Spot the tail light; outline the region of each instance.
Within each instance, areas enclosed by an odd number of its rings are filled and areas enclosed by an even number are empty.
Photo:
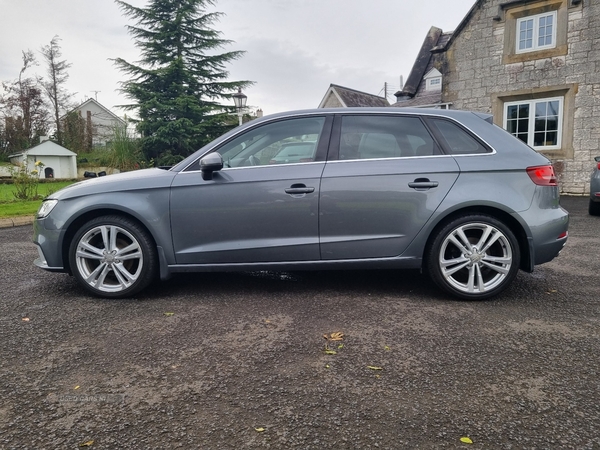
[[[600,161],[598,161],[597,164],[597,169],[600,170]]]
[[[545,165],[543,166],[538,166],[530,167],[526,169],[529,176],[536,185],[547,186],[556,186],[558,185],[556,176],[552,165]]]

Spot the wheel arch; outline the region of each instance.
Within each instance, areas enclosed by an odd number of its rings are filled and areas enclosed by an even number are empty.
[[[69,251],[71,243],[77,232],[84,224],[98,217],[109,215],[119,216],[120,217],[125,218],[134,222],[145,231],[156,247],[157,241],[151,230],[139,219],[135,215],[119,209],[113,208],[100,208],[86,211],[74,219],[68,226],[64,234],[62,241],[61,251],[63,263],[65,268],[69,274],[72,274],[72,270],[70,266],[69,255]]]
[[[505,224],[512,232],[515,236],[518,242],[521,259],[519,268],[530,273],[532,266],[532,259],[531,250],[528,237],[526,231],[521,223],[511,214],[499,208],[493,206],[479,205],[473,205],[460,208],[452,211],[440,218],[430,232],[424,249],[424,255],[428,255],[431,246],[435,237],[445,225],[459,217],[471,214],[483,214],[491,216]],[[427,261],[423,260],[423,265],[426,266]]]

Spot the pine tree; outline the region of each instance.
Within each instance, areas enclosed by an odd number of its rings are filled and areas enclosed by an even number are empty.
[[[180,158],[188,155],[230,128],[225,122],[224,113],[232,108],[223,105],[219,101],[228,100],[237,89],[252,84],[246,81],[227,81],[228,74],[225,65],[242,56],[244,52],[236,51],[216,54],[218,50],[232,42],[220,37],[222,33],[210,28],[222,14],[206,12],[206,6],[214,4],[214,0],[151,0],[146,8],[135,7],[120,0],[116,0],[124,13],[136,21],[137,26],[127,26],[141,52],[141,59],[135,65],[120,58],[114,60],[116,65],[132,78],[122,83],[122,91],[134,102],[124,107],[136,111],[139,118],[138,129],[142,135],[142,147],[146,157],[158,159],[163,155],[176,155]]]

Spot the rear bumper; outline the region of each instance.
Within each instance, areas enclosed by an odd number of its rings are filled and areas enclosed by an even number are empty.
[[[539,210],[530,210],[521,215],[530,226],[530,230],[531,234],[528,239],[530,254],[530,270],[532,271],[534,266],[546,263],[557,257],[567,242],[568,235],[569,213],[561,207],[553,209]]]

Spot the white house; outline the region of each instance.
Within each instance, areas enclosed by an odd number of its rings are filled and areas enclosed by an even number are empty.
[[[44,141],[36,146],[21,153],[8,156],[11,163],[20,166],[25,165],[30,172],[39,168],[34,164],[40,160],[43,166],[40,172],[40,178],[77,178],[77,170],[76,153],[69,150],[51,141]]]
[[[126,122],[94,99],[90,98],[72,110],[79,113],[81,118],[91,125],[92,137],[92,145],[103,145],[114,136],[114,128],[117,126],[122,127],[126,126]]]

